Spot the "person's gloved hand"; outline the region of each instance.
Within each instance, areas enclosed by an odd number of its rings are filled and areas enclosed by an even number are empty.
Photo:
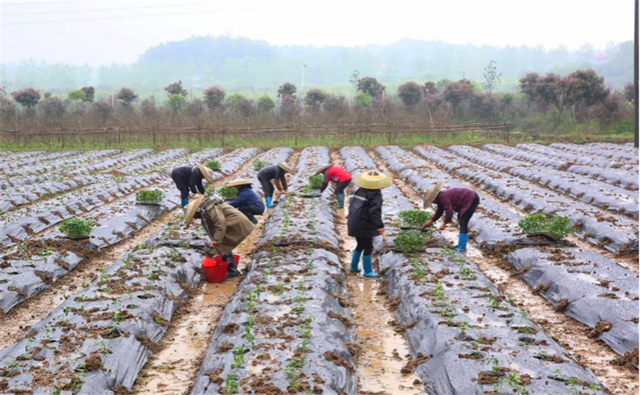
[[[212,248],[214,248],[218,246],[220,244],[216,241],[210,241],[212,242],[208,245]]]
[[[433,221],[429,220],[428,220],[423,224],[422,229],[424,231],[431,227],[433,225]]]
[[[380,235],[382,235],[384,234],[384,228],[380,228],[378,229],[377,230]]]

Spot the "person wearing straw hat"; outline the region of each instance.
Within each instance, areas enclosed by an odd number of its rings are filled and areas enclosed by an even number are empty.
[[[271,181],[272,179],[280,193],[285,194],[287,193],[287,185],[286,174],[295,174],[295,170],[284,162],[281,162],[276,165],[268,166],[262,169],[257,175],[257,177],[263,188],[267,208],[271,208],[274,207],[272,199],[275,188]]]
[[[384,224],[382,218],[382,206],[383,202],[381,190],[393,184],[391,178],[375,170],[369,170],[358,175],[355,179],[355,184],[359,187],[352,197],[349,207],[348,224],[348,235],[356,238],[357,246],[353,252],[350,271],[356,273],[360,273],[359,262],[362,256],[364,272],[364,276],[369,277],[379,277],[372,269],[373,238],[383,234],[384,230]]]
[[[228,264],[227,274],[227,278],[237,277],[242,273],[238,271],[233,254],[233,249],[237,247],[255,228],[254,224],[244,215],[238,210],[227,204],[221,197],[215,197],[208,199],[202,195],[198,195],[187,207],[185,213],[185,228],[188,228],[194,218],[200,218],[203,225],[211,241],[208,247],[214,248]]]
[[[228,203],[228,204],[242,212],[252,223],[257,224],[258,222],[254,215],[261,215],[265,212],[265,207],[260,198],[252,188],[252,181],[245,179],[239,179],[231,182],[226,186],[230,187],[234,187],[238,190],[238,194],[236,198]]]
[[[183,209],[188,205],[189,201],[188,199],[190,190],[194,194],[198,193],[203,194],[206,192],[202,182],[205,178],[209,184],[214,182],[212,171],[204,165],[199,165],[195,166],[183,166],[172,169],[171,176],[181,195],[181,204]]]
[[[474,190],[467,188],[453,188],[442,190],[442,183],[438,182],[427,190],[425,195],[423,204],[425,209],[433,203],[437,205],[436,211],[433,217],[424,223],[423,229],[429,229],[444,213],[444,219],[442,225],[438,228],[443,231],[448,224],[452,222],[454,212],[458,213],[459,232],[459,240],[456,249],[459,252],[467,252],[466,248],[468,240],[468,224],[480,201],[478,194]]]
[[[317,169],[315,175],[322,174],[324,175],[324,180],[321,188],[321,192],[324,192],[330,182],[336,184],[334,192],[336,196],[337,202],[336,208],[344,208],[344,198],[345,200],[344,190],[348,187],[352,180],[352,176],[346,169],[330,164],[326,164]]]

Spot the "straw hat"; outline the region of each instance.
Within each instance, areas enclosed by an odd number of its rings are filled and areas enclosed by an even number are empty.
[[[252,181],[251,181],[247,179],[239,179],[232,181],[227,184],[228,187],[234,187],[246,185],[252,185]]]
[[[205,198],[205,196],[203,195],[197,195],[195,199],[186,207],[185,214],[185,228],[188,228],[192,221],[197,211],[201,205]]]
[[[329,164],[325,164],[320,167],[319,167],[315,173],[315,175],[317,175],[323,172],[327,169],[331,167],[333,165]]]
[[[297,173],[296,172],[295,169],[291,168],[288,164],[284,162],[277,163],[279,167],[288,173],[293,174]]]
[[[208,182],[208,183],[212,183],[216,180],[213,179],[212,172],[209,168],[201,164],[199,164],[198,167],[200,171],[203,176]]]
[[[362,188],[376,190],[383,189],[392,185],[392,178],[376,170],[370,170],[359,174],[355,179],[355,184]]]
[[[425,209],[434,201],[442,187],[442,183],[441,182],[437,182],[427,190],[424,197],[423,202],[423,208],[426,208]]]

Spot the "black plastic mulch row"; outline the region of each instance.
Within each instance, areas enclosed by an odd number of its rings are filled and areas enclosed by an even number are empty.
[[[311,147],[303,150],[296,168],[298,172],[290,180],[289,196],[281,199],[265,226],[265,235],[261,242],[271,247],[257,255],[249,267],[249,272],[225,310],[212,338],[212,342],[191,394],[280,394],[300,392],[311,392],[327,394],[355,394],[357,390],[354,357],[357,352],[344,276],[337,256],[325,248],[337,247],[337,236],[333,223],[333,213],[327,202],[320,202],[319,198],[304,198],[294,195],[302,192],[318,165],[329,162],[329,151],[322,147]],[[287,241],[285,249],[277,247],[279,241]]]
[[[525,180],[541,184],[562,194],[567,195],[591,205],[614,212],[614,215],[623,214],[637,220],[638,216],[638,193],[630,191],[595,180],[566,172],[539,167],[535,165],[507,158],[498,153],[492,153],[468,146],[452,146],[448,148],[453,152],[471,161],[494,170],[507,173]]]
[[[638,231],[637,222],[624,218],[617,218],[599,209],[580,202],[576,202],[553,191],[549,191],[518,178],[504,173],[491,170],[469,161],[456,155],[431,146],[419,146],[414,149],[417,153],[446,171],[453,171],[456,175],[489,191],[499,198],[506,201],[524,211],[530,213],[544,212],[550,214],[554,213],[571,219],[573,225],[581,229],[578,234],[592,244],[601,246],[612,252],[622,254],[638,251]]]
[[[638,191],[637,165],[636,168],[636,175],[632,174],[628,169],[614,168],[607,166],[598,166],[597,163],[599,163],[605,158],[592,158],[595,160],[591,164],[577,163],[569,161],[565,158],[560,158],[555,155],[556,150],[550,147],[526,145],[518,145],[518,149],[491,144],[485,146],[486,149],[520,160],[526,160],[530,163],[585,176],[627,189]]]

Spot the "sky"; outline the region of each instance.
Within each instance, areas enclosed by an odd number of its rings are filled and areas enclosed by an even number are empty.
[[[1,28],[0,63],[15,63],[27,59],[92,65],[135,62],[146,49],[164,42],[181,40],[193,36],[212,36],[225,35],[264,40],[274,45],[352,46],[368,44],[389,44],[404,38],[462,44],[502,46],[539,45],[549,49],[563,46],[576,50],[586,43],[602,49],[610,42],[617,43],[633,39],[634,0],[424,0],[420,1],[402,0],[389,1],[367,0],[147,0],[110,1],[96,0],[70,1],[42,0],[0,0]]]

